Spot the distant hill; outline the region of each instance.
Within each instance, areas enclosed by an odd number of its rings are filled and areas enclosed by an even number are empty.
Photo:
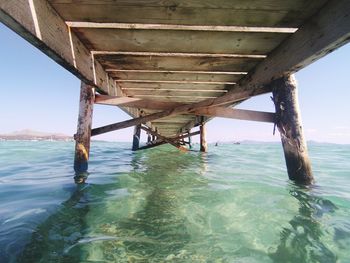
[[[24,129],[26,130],[16,131],[11,133],[5,134],[0,134],[0,140],[30,140],[49,141],[72,141],[74,137],[63,134],[57,133],[48,133],[30,130],[28,129]]]

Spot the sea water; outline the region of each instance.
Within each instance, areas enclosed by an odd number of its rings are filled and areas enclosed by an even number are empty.
[[[131,152],[129,143],[92,142],[88,179],[84,184],[75,185],[73,167],[74,142],[44,142],[2,141],[0,145],[0,262],[220,262],[350,262],[350,145],[310,144],[309,148],[316,184],[311,187],[298,186],[288,180],[281,145],[273,143],[262,144],[253,143],[209,145],[209,152],[205,154],[194,151],[183,153],[170,146],[163,146],[145,151]]]

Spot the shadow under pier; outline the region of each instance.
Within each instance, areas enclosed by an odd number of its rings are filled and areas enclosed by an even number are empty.
[[[180,255],[186,245],[192,239],[187,229],[186,217],[183,205],[190,194],[190,188],[204,184],[203,178],[198,179],[198,173],[190,173],[185,171],[197,166],[201,170],[202,162],[201,157],[196,154],[184,155],[177,152],[160,150],[145,152],[137,152],[133,157],[132,163],[134,171],[128,175],[133,179],[139,183],[128,189],[131,197],[139,200],[139,209],[116,221],[113,225],[109,224],[104,230],[104,235],[115,235],[111,231],[117,229],[118,235],[123,241],[123,249],[108,250],[108,247],[104,247],[103,254],[107,257],[116,260],[122,256],[142,262],[162,262],[170,256]]]

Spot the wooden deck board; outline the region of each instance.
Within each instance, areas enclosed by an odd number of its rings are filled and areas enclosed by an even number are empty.
[[[165,102],[176,102],[184,104],[189,104],[202,101],[203,100],[209,98],[207,97],[202,96],[200,97],[193,97],[184,96],[180,97],[170,96],[164,96],[146,95],[135,95],[130,97],[139,98],[149,99],[151,98],[153,100]]]
[[[307,1],[301,0],[286,1],[276,0],[221,0],[215,1],[207,0],[203,1],[193,0],[174,0],[170,1],[156,0],[147,1],[131,0],[121,0],[117,1],[109,0],[86,0],[80,1],[58,0],[50,0],[51,3],[58,12],[62,14],[63,18],[68,21],[110,22],[133,23],[149,23],[172,24],[201,25],[231,25],[254,26],[270,26],[297,27],[316,10],[322,6],[326,1],[324,0],[311,0]]]
[[[236,82],[242,78],[243,74],[212,74],[184,73],[160,72],[109,72],[109,75],[113,78],[117,80],[146,80],[169,81],[193,81],[214,82]]]
[[[95,58],[104,66],[106,70],[113,69],[145,70],[161,70],[170,71],[174,70],[203,71],[214,71],[218,72],[222,71],[225,72],[229,71],[234,72],[245,72],[250,70],[256,66],[262,59],[246,58],[217,57],[219,58],[211,57],[189,57],[157,56],[158,57],[150,56],[142,56],[120,55],[95,55]]]
[[[207,92],[192,90],[186,90],[186,92],[182,90],[181,91],[177,90],[124,90],[125,94],[128,96],[139,96],[146,95],[153,96],[151,95],[158,96],[178,96],[189,97],[189,98],[198,96],[201,97],[215,97],[225,94],[220,91],[221,90],[215,91],[207,91]]]
[[[150,90],[154,91],[161,90],[181,90],[185,91],[189,90],[196,91],[211,91],[216,90],[221,91],[227,89],[233,88],[234,85],[228,84],[227,85],[223,84],[204,84],[182,83],[158,83],[156,82],[152,83],[144,82],[146,83],[138,82],[123,82],[119,83],[118,81],[118,84],[122,90],[128,91],[145,90]]]
[[[225,53],[258,55],[267,54],[281,43],[289,34],[281,33],[264,33],[231,32],[195,31],[167,30],[138,30],[87,28],[74,28],[74,32],[86,43],[90,50],[103,51],[140,52],[163,52],[184,53],[188,52],[199,53]]]

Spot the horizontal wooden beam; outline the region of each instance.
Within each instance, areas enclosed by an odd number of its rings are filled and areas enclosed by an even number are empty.
[[[227,92],[227,89],[229,89],[233,88],[233,85],[217,84],[208,84],[198,83],[191,85],[193,84],[187,83],[179,83],[181,82],[175,83],[169,83],[156,82],[152,83],[148,82],[140,83],[142,82],[132,82],[126,83],[122,82],[118,82],[118,84],[122,90],[139,90],[143,91],[152,90],[182,90],[185,92],[189,92],[201,90],[215,90],[223,92]],[[126,96],[130,96],[133,95],[128,93],[124,93],[128,95]],[[150,93],[155,95],[157,94],[155,93]],[[177,94],[180,95],[182,94]]]
[[[133,95],[128,95],[138,98],[147,98],[145,99],[152,98],[158,98],[164,100],[170,99],[174,99],[175,102],[180,99],[187,99],[191,101],[191,103],[199,101],[201,101],[204,99],[213,99],[217,98],[217,94],[209,94],[211,95],[205,94],[198,94],[194,95],[184,94],[183,95],[173,94],[168,95],[166,94],[159,94],[161,95],[155,94],[131,94]]]
[[[261,62],[263,59],[259,58],[225,57],[217,57],[213,56],[205,57],[188,57],[166,56],[155,56],[141,55],[131,55],[95,54],[94,56],[106,69],[133,70],[144,70],[151,71],[149,70],[176,71],[192,71],[209,72],[213,71],[220,72],[245,72],[249,71]],[[166,43],[159,44],[153,48],[163,48],[168,50],[172,50],[172,48],[179,48],[183,50],[187,50],[187,47],[180,45],[176,46],[176,40],[171,41],[172,47]],[[210,45],[203,40],[202,41],[202,49],[208,49],[215,54],[215,50],[210,49]],[[100,40],[102,46],[108,40],[107,36],[104,36],[105,40],[98,39]],[[115,49],[118,47],[112,43],[108,43],[111,48]],[[134,48],[128,44],[119,44],[122,45],[128,45],[130,49]],[[187,51],[190,52],[195,48],[192,44],[191,50]],[[143,49],[149,48],[152,49],[152,47],[143,47]],[[141,45],[136,48],[141,50]],[[92,36],[90,37],[98,38],[98,36]],[[150,35],[150,39],[155,37]],[[253,46],[252,42],[249,42],[251,46]],[[110,35],[111,39],[114,35]],[[195,43],[195,39],[191,42]],[[248,49],[248,46],[243,48]],[[129,42],[133,40],[128,39]],[[276,46],[279,42],[273,46]],[[187,45],[191,45],[188,42]],[[149,45],[152,45],[148,42]]]
[[[117,72],[119,71],[112,71],[108,74],[113,78],[119,83],[125,80],[130,80],[131,83],[134,80],[143,81],[141,80],[152,81],[152,80],[159,81],[168,81],[199,82],[203,82],[208,84],[213,83],[224,83],[226,82],[231,83],[235,83],[240,80],[243,76],[243,74],[212,74],[208,73],[204,74],[198,73],[192,72],[194,73],[188,73],[166,72],[143,72],[123,71]]]
[[[63,20],[46,0],[18,0],[14,1],[0,1],[0,21],[18,34],[80,79],[85,83],[96,87],[100,93],[116,94],[110,90],[116,90],[115,82],[110,79],[108,75],[104,70],[99,62],[95,61],[91,53],[70,29]]]
[[[226,82],[214,81],[183,81],[165,80],[134,80],[130,79],[120,80],[119,79],[115,81],[118,83],[157,83],[176,84],[199,84],[218,85],[233,85],[237,84],[235,82],[231,82],[225,81]]]
[[[197,92],[202,93],[207,93],[205,92],[214,93],[227,93],[228,91],[224,89],[215,89],[215,86],[211,89],[190,89],[194,86],[190,86],[189,88],[177,88],[179,89],[173,88],[158,88],[160,89],[154,88],[133,88],[135,87],[129,88],[123,88],[121,89],[129,92],[129,93],[133,91],[137,93],[134,95],[142,95],[136,92],[138,91],[142,93],[142,91],[147,92],[146,95],[161,95],[156,92],[165,91],[169,91],[168,93],[163,96],[172,95],[170,91],[177,93],[176,94],[176,95],[180,95],[182,94],[188,96],[187,93]],[[206,96],[208,95],[206,94],[202,94]],[[129,94],[132,95],[134,94]],[[200,93],[199,96],[201,95]]]
[[[200,108],[186,113],[206,116],[213,117],[219,117],[246,120],[264,122],[268,122],[275,123],[275,117],[274,113],[267,112],[263,112],[248,110],[227,108],[223,107],[209,107],[205,108]],[[174,107],[174,105],[180,106],[180,103],[169,103],[163,103],[163,102],[145,99],[141,99],[124,97],[116,98],[116,97],[101,95],[97,95],[95,102],[101,104],[118,105],[122,106],[123,104],[130,107],[134,107],[148,109],[153,109],[166,110],[170,109]]]
[[[123,72],[142,73],[165,73],[172,74],[170,73],[185,74],[210,74],[229,75],[245,75],[249,72],[241,71],[207,71],[187,70],[157,70],[129,69],[119,69],[107,68],[106,71],[109,72]]]
[[[167,110],[169,111],[163,111],[148,115],[135,118],[129,120],[116,123],[92,129],[91,132],[91,136],[95,136],[98,135],[117,130],[134,126],[141,124],[144,124],[150,121],[164,117],[168,116],[171,114],[171,110]]]
[[[212,117],[219,117],[236,119],[262,122],[266,122],[275,123],[275,113],[267,112],[263,112],[248,110],[219,107],[213,107],[211,108],[206,108],[198,109],[193,112],[194,114],[207,116]]]
[[[170,57],[204,57],[225,58],[251,58],[262,59],[266,58],[266,55],[252,54],[242,54],[224,53],[226,54],[218,53],[196,53],[168,52],[151,52],[129,51],[101,51],[95,50],[90,52],[95,55],[120,55],[141,56],[152,56],[152,57],[156,56],[165,57],[163,56]]]
[[[146,90],[138,89],[121,89],[129,96],[145,96],[151,98],[162,97],[167,98],[171,97],[182,98],[187,98],[191,99],[196,98],[214,98],[223,94],[227,93],[227,90],[204,90],[206,89],[200,90],[194,89],[192,90],[189,86],[189,89],[158,89],[160,90],[154,89],[144,89]]]
[[[67,25],[71,27],[84,28],[90,28],[113,29],[121,29],[144,30],[170,30],[193,31],[208,31],[231,32],[246,32],[259,33],[263,32],[268,33],[294,33],[298,28],[274,27],[260,27],[238,26],[208,26],[186,25],[160,24],[152,24],[118,23],[100,23],[88,22],[70,21],[66,21]]]

